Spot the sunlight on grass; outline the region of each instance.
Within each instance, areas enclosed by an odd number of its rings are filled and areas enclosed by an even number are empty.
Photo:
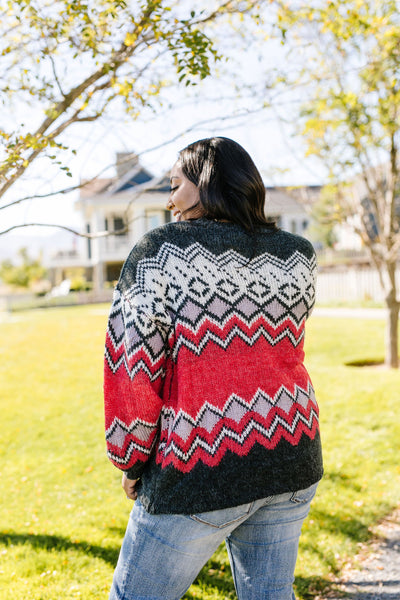
[[[0,362],[2,434],[0,448],[1,467],[0,599],[5,600],[106,599],[130,507],[120,487],[120,474],[106,459],[103,430],[102,375],[103,346],[108,306],[90,306],[22,312],[3,318],[1,324]],[[326,474],[321,484],[302,538],[296,575],[298,598],[312,598],[356,551],[358,543],[368,538],[369,527],[399,502],[400,469],[398,465],[400,430],[398,414],[400,373],[372,367],[348,367],[344,363],[383,357],[383,322],[313,317],[309,324],[307,343],[307,363],[319,398]],[[225,549],[221,548],[204,568],[185,599],[220,600],[236,598]]]

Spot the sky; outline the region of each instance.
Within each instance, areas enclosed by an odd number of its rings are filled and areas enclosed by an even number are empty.
[[[265,49],[252,45],[245,51],[233,53],[229,67],[235,74],[236,86],[249,87],[242,98],[238,99],[235,92],[226,88],[226,80],[215,75],[189,90],[173,88],[164,93],[164,105],[155,112],[146,112],[135,122],[118,109],[103,120],[90,124],[70,127],[64,141],[78,151],[76,157],[66,152],[65,157],[73,176],[67,177],[47,161],[38,160],[28,170],[26,178],[9,191],[8,201],[34,194],[44,194],[78,184],[80,180],[92,177],[104,170],[101,176],[114,175],[114,169],[106,167],[114,165],[117,152],[135,152],[139,154],[141,163],[156,176],[161,175],[171,168],[180,149],[196,139],[216,135],[230,137],[243,145],[253,158],[261,173],[266,185],[281,184],[295,185],[321,183],[324,176],[320,167],[309,160],[305,162],[300,139],[292,138],[290,128],[277,119],[277,112],[285,116],[284,102],[275,110],[254,111],[261,103],[252,96],[252,87],[259,89],[269,68],[274,68],[282,59],[280,45],[269,42]],[[22,222],[60,223],[79,229],[81,225],[80,214],[73,208],[79,194],[75,191],[67,195],[25,201],[18,206],[1,213],[1,229]],[[22,245],[25,238],[33,249],[35,237],[39,248],[45,244],[47,239],[57,242],[57,235],[62,248],[72,240],[53,228],[34,228],[30,227],[0,236],[0,259]],[[8,118],[19,121],[27,107],[15,108]],[[284,98],[290,111],[291,98]],[[40,113],[29,116],[40,120]]]
[[[213,114],[227,116],[230,107],[209,106],[205,109],[201,100],[198,106],[171,111],[167,114],[133,123],[125,122],[123,118],[113,123],[99,123],[86,131],[82,130],[76,137],[76,146],[81,147],[76,158],[69,162],[74,177],[67,177],[56,169],[49,169],[48,164],[38,162],[27,180],[15,187],[9,199],[35,194],[41,194],[78,184],[81,179],[91,178],[110,165],[110,169],[104,171],[100,176],[115,175],[113,167],[117,152],[135,152],[139,154],[141,163],[155,176],[162,175],[172,167],[181,148],[197,139],[217,135],[229,137],[241,144],[251,155],[262,175],[266,185],[283,184],[309,184],[321,182],[321,174],[317,166],[313,169],[306,167],[302,155],[302,149],[282,131],[282,127],[267,112],[254,114],[246,118],[230,119],[212,122],[207,126],[194,127],[196,123],[201,122]],[[74,207],[79,195],[78,190],[66,195],[58,195],[43,199],[28,200],[1,216],[1,228],[22,222],[60,223],[80,230],[82,224],[79,212]],[[71,247],[73,237],[53,228],[26,227],[0,237],[0,259],[14,254],[17,248],[28,244],[34,254],[46,246],[63,249]],[[73,148],[74,136],[70,135],[69,140]],[[159,150],[147,151],[161,144]],[[184,134],[189,127],[194,129]]]

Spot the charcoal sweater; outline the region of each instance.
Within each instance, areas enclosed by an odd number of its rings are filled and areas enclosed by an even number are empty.
[[[148,233],[135,245],[126,261],[114,293],[106,337],[104,387],[107,452],[111,461],[131,479],[139,478],[138,491],[141,502],[150,513],[195,513],[235,506],[273,495],[305,488],[318,481],[323,476],[317,405],[311,381],[304,364],[304,326],[314,304],[316,262],[314,250],[306,239],[282,231],[261,227],[251,235],[237,224],[200,219],[167,224]]]

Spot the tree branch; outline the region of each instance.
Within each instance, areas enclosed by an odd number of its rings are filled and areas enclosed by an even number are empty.
[[[79,237],[90,239],[94,239],[108,237],[112,235],[122,235],[128,232],[128,228],[126,227],[118,230],[98,232],[94,234],[90,234],[81,232],[71,227],[58,224],[49,224],[38,222],[31,222],[29,223],[19,224],[11,226],[4,230],[0,231],[0,235],[8,233],[16,229],[30,227],[40,227],[55,228],[64,230],[69,232]]]
[[[0,235],[5,234],[17,229],[29,227],[45,227],[62,229],[79,236],[84,237],[90,237],[90,235],[79,232],[71,227],[65,226],[58,224],[47,224],[38,222],[30,222],[32,223],[27,223],[14,225],[7,228],[1,231],[0,230]],[[101,237],[101,234],[99,232],[98,237]]]
[[[51,63],[53,73],[57,86],[62,97],[65,98],[65,94],[63,90],[57,74],[54,60],[52,55],[51,54],[51,50],[49,50],[48,54],[47,54]]]
[[[85,233],[77,230],[72,227],[66,226],[59,224],[49,224],[38,222],[33,222],[22,224],[13,225],[1,231],[0,232],[0,236],[17,229],[29,227],[42,227],[62,229],[82,238],[89,239],[97,239],[109,237],[114,235],[119,236],[126,234],[129,230],[129,225],[142,218],[141,215],[128,219],[127,218],[125,227],[117,230],[106,230],[94,233]]]
[[[241,113],[230,115],[226,115],[222,117],[214,117],[210,119],[205,119],[195,123],[187,129],[177,134],[168,140],[137,153],[138,158],[144,155],[160,149],[174,142],[186,134],[215,122],[223,122],[237,119],[251,115],[265,110],[264,105],[255,109],[243,109]],[[44,194],[36,194],[23,197],[12,201],[4,205],[0,206],[0,211],[19,204],[28,200],[48,198],[60,194],[67,194],[80,189],[99,178],[105,172],[116,165],[113,163],[102,168],[95,176],[76,185]],[[129,162],[129,157],[125,162]]]
[[[112,76],[125,61],[135,52],[138,42],[127,47],[125,43],[120,44],[119,49],[113,52],[109,62],[105,63],[91,75],[65,95],[61,101],[56,104],[52,109],[52,117],[48,116],[42,123],[33,135],[34,138],[40,139],[46,132],[68,108],[72,106],[76,99],[90,87],[104,76],[108,78],[104,84],[105,88],[111,86]],[[0,188],[0,198],[25,171],[31,162],[44,150],[40,148],[31,153],[27,159],[18,167],[14,173]],[[141,22],[137,25],[136,30],[140,31],[139,27],[149,18],[154,11],[154,7],[150,7],[142,16]],[[63,124],[50,134],[53,139],[68,126]],[[21,146],[17,146],[13,152],[21,150]],[[0,174],[5,170],[0,167]],[[68,120],[66,123],[70,124],[73,120]]]
[[[158,39],[160,32],[163,40],[168,42],[177,34],[189,28],[204,25],[226,14],[237,13],[241,5],[239,1],[226,0],[219,3],[216,8],[207,14],[203,11],[186,19],[168,22],[168,29],[150,28],[152,15],[158,6],[158,2],[149,2],[140,16],[139,20],[129,27],[127,33],[135,34],[134,43],[127,45],[119,40],[119,47],[115,50],[111,48],[109,59],[104,61],[95,71],[65,93],[57,74],[56,67],[53,57],[49,54],[56,86],[61,95],[61,99],[53,102],[50,106],[46,117],[33,133],[28,135],[26,139],[22,136],[18,140],[10,152],[8,159],[0,168],[0,176],[4,177],[0,188],[1,198],[25,172],[35,159],[48,148],[48,144],[75,122],[80,123],[94,121],[101,115],[96,113],[85,117],[80,115],[74,104],[82,95],[103,90],[110,89],[119,68],[126,63],[139,47]],[[258,4],[258,0],[249,0],[241,12],[248,12]],[[23,200],[18,200],[0,207],[4,208],[17,204]],[[82,53],[89,48],[84,43]],[[37,140],[34,145],[28,139]],[[72,116],[68,117],[69,111],[73,111]],[[33,87],[31,91],[38,91]]]

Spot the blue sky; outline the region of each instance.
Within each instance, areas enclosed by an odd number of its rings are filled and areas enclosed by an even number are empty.
[[[213,135],[222,135],[233,138],[244,146],[253,157],[267,185],[321,183],[325,175],[315,162],[304,160],[300,139],[291,137],[292,130],[276,117],[284,117],[292,110],[293,96],[284,96],[277,102],[274,110],[252,111],[260,106],[259,93],[269,69],[274,69],[284,58],[279,44],[270,41],[266,44],[250,46],[244,51],[233,51],[230,64],[217,67],[214,76],[189,90],[170,88],[163,95],[164,105],[155,112],[145,111],[139,120],[133,121],[117,108],[105,119],[95,123],[69,129],[63,141],[70,147],[77,150],[77,156],[65,153],[64,158],[71,169],[72,179],[60,173],[58,167],[49,165],[47,160],[39,160],[28,170],[26,180],[18,182],[8,194],[8,201],[33,194],[43,194],[79,183],[80,179],[93,177],[107,167],[114,164],[116,152],[126,151],[139,153],[141,162],[155,175],[161,175],[172,166],[180,149],[196,139]],[[73,208],[79,192],[43,199],[29,200],[10,210],[2,212],[1,219],[2,228],[22,222],[60,223],[80,228],[79,214]],[[18,229],[16,235],[45,237],[54,235],[57,230],[40,228]],[[7,117],[18,122],[26,112],[26,107],[16,107]],[[15,235],[0,236],[0,254],[5,247],[4,238]],[[30,109],[30,118],[38,120],[42,117]],[[113,169],[104,172],[103,176],[113,174]],[[160,149],[148,152],[152,148],[160,145]]]

